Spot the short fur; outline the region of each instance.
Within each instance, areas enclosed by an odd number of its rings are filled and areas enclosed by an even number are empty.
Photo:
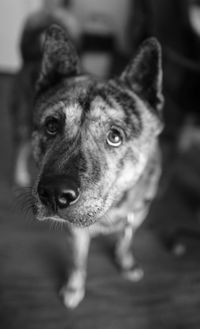
[[[39,168],[39,175],[33,191],[36,209],[36,217],[40,220],[49,219],[62,222],[69,226],[72,238],[72,245],[74,253],[74,264],[67,283],[61,291],[65,305],[72,308],[77,306],[84,296],[85,290],[86,267],[88,250],[91,237],[99,233],[110,233],[116,231],[120,232],[115,251],[117,262],[126,278],[137,280],[142,277],[142,271],[137,265],[131,250],[132,238],[136,230],[146,217],[151,202],[156,194],[160,173],[160,154],[158,144],[158,136],[162,129],[161,110],[163,101],[162,88],[161,50],[158,41],[152,38],[146,41],[141,47],[136,57],[125,70],[120,77],[104,82],[98,81],[92,77],[81,74],[81,70],[78,57],[74,48],[64,31],[56,25],[47,30],[41,74],[38,82],[34,113],[35,111],[33,142],[34,156]],[[67,207],[59,207],[56,202],[55,193],[57,185],[67,187],[69,181],[80,187],[80,195],[78,200]],[[115,127],[121,132],[121,144],[116,147],[108,144],[108,134]],[[57,121],[58,128],[55,135],[49,136],[46,131],[48,119]],[[46,186],[46,198],[48,202],[43,202],[42,187]]]

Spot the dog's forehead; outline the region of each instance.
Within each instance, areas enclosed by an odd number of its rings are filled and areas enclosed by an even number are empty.
[[[106,113],[106,110],[108,110],[110,115],[114,115],[123,116],[124,112],[116,99],[114,94],[108,86],[110,86],[106,83],[100,83],[89,77],[81,76],[76,78],[68,79],[63,83],[56,88],[51,90],[41,97],[40,102],[39,110],[40,114],[45,115],[45,116],[62,110],[69,119],[73,116],[80,116],[82,112],[89,114],[94,118]]]
[[[120,85],[114,80],[107,82],[99,82],[93,79],[88,78],[88,79],[81,78],[73,80],[74,84],[67,84],[66,93],[64,93],[65,115],[70,120],[73,116],[87,118],[90,118],[92,122],[101,118],[101,120],[107,120],[108,118],[121,120],[121,121],[125,120],[129,121],[133,113],[136,114],[138,106],[137,105],[136,95],[134,93],[130,93],[127,88],[118,86]]]
[[[64,79],[61,82],[36,96],[35,111],[38,116],[42,116],[48,112],[52,110],[52,113],[59,110],[63,109],[63,103],[65,107],[77,103],[79,99],[84,98],[93,83],[92,80],[84,76],[80,76],[80,77]]]
[[[66,124],[71,131],[75,132],[86,119],[89,123],[99,122],[108,124],[110,122],[116,123],[119,122],[131,127],[130,128],[135,136],[142,131],[141,117],[142,107],[138,105],[138,97],[124,86],[117,80],[111,80],[107,82],[99,82],[93,78],[85,76],[80,76],[75,78],[67,79],[60,84],[60,85],[46,93],[40,101],[40,118],[41,116],[43,121],[49,115],[53,115],[57,113],[65,114]]]

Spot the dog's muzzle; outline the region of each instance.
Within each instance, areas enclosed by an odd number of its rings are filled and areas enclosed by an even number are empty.
[[[37,190],[39,198],[42,204],[48,208],[55,212],[66,208],[77,202],[79,198],[80,194],[80,184],[75,180],[70,177],[66,176],[56,176],[52,177],[50,176],[43,176],[40,180]]]

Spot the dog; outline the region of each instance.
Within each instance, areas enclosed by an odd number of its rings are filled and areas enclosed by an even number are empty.
[[[161,172],[161,160],[158,137],[163,128],[162,117],[162,108],[163,104],[162,85],[161,48],[157,39],[151,38],[143,43],[136,56],[127,67],[120,76],[106,81],[99,81],[95,78],[82,73],[78,56],[74,47],[63,29],[54,25],[47,30],[44,45],[43,57],[34,104],[34,130],[32,140],[33,153],[38,169],[38,175],[32,191],[35,217],[40,221],[49,220],[63,223],[68,226],[70,232],[73,255],[73,265],[67,281],[61,290],[61,295],[66,307],[75,308],[81,301],[85,294],[86,266],[89,247],[91,238],[99,233],[106,234],[118,232],[115,250],[116,261],[125,278],[135,281],[139,280],[143,275],[143,271],[138,265],[131,251],[132,241],[136,231],[143,221],[148,213],[150,205],[156,194]]]

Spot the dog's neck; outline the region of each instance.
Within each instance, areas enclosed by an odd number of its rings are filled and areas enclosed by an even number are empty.
[[[159,166],[157,165],[160,160],[160,156],[158,144],[156,143],[151,150],[151,151],[149,155],[144,169],[142,173],[135,184],[130,188],[123,193],[118,200],[114,203],[113,208],[120,209],[128,206],[128,209],[130,209],[130,213],[134,212],[135,207],[137,207],[136,204],[141,201],[146,194],[146,190],[150,190],[149,189],[151,185],[151,180],[157,172]],[[144,185],[146,185],[146,188],[144,188]],[[149,196],[148,199],[150,198]]]
[[[99,233],[110,233],[119,230],[127,225],[131,225],[133,226],[137,224],[135,221],[137,221],[137,214],[142,210],[148,209],[151,200],[154,198],[157,187],[160,174],[160,166],[155,163],[160,161],[159,150],[156,144],[155,148],[152,152],[149,157],[143,173],[140,177],[135,185],[130,189],[125,191],[115,203],[104,217],[99,221],[94,224],[92,230],[95,235]]]

